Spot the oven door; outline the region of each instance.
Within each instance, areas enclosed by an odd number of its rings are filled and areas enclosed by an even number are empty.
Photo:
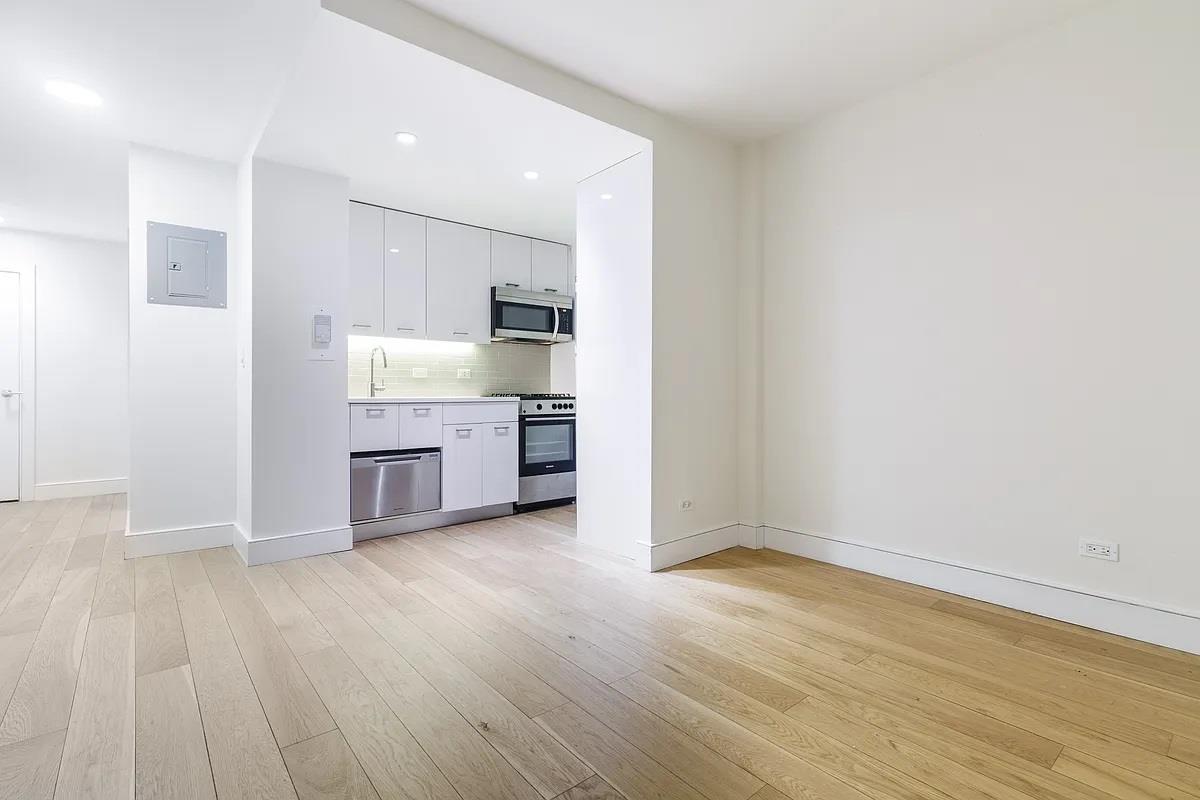
[[[520,476],[525,477],[576,471],[576,421],[574,416],[527,417],[521,419],[519,428],[520,466]]]

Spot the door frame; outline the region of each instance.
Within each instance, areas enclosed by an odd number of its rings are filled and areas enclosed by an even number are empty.
[[[20,501],[31,501],[35,499],[35,408],[35,378],[36,374],[35,357],[36,305],[35,266],[31,265],[0,266],[0,272],[17,273],[21,297],[18,324],[21,392],[20,425],[20,442],[18,460],[18,497]]]

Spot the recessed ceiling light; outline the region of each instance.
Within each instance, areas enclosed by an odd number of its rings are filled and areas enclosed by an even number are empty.
[[[45,88],[48,93],[68,102],[91,107],[100,106],[103,102],[101,97],[95,92],[78,84],[69,81],[53,79],[45,82]]]
[[[415,145],[417,141],[417,136],[410,132],[399,131],[395,133],[395,138],[398,143],[407,146]]]
[[[523,174],[526,179],[532,181],[539,179],[539,173],[535,171],[525,171]]]
[[[389,252],[392,253],[400,253],[399,248],[389,248]]]
[[[613,199],[613,195],[610,193],[603,193],[600,195],[600,199],[605,200],[609,200]]]

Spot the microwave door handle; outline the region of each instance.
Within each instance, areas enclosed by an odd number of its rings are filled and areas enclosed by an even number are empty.
[[[552,335],[554,339],[557,339],[559,333],[560,321],[560,311],[559,307],[555,306],[554,309],[554,330]]]

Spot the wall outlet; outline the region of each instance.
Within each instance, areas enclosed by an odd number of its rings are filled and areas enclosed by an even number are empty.
[[[1079,554],[1082,556],[1113,561],[1119,561],[1119,545],[1115,543],[1103,542],[1095,540],[1080,539],[1079,544]]]
[[[414,367],[411,371],[413,378],[428,378],[428,369],[424,367]]]
[[[693,501],[690,499],[682,499],[679,504],[680,511],[688,511],[692,510],[693,506]]]
[[[457,378],[462,379],[471,378],[471,369],[467,368],[458,368],[457,371]]]

